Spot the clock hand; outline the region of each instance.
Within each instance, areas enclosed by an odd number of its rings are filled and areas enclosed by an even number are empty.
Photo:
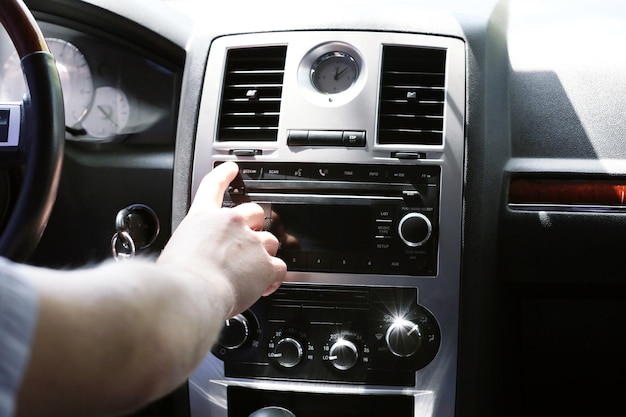
[[[348,69],[348,67],[346,67],[340,71],[339,71],[337,67],[336,73],[334,77],[335,80],[339,80],[342,76]]]

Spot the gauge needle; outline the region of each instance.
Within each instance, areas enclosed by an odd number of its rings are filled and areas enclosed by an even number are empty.
[[[116,127],[118,127],[117,123],[114,121],[112,117],[113,111],[111,107],[107,106],[98,105],[97,107],[100,112],[104,115],[104,120],[108,120]]]

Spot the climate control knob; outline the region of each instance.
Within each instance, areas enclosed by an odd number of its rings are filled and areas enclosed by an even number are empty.
[[[387,346],[393,354],[399,357],[409,357],[415,354],[419,349],[422,342],[422,336],[420,328],[418,325],[408,320],[402,319],[394,322],[387,330],[385,338]]]
[[[414,247],[419,247],[425,244],[430,239],[432,232],[432,223],[424,214],[416,212],[412,212],[405,215],[400,221],[398,225],[398,232],[401,239],[407,246]]]
[[[243,314],[239,314],[227,320],[222,330],[218,341],[221,346],[229,350],[234,350],[244,345],[250,336],[250,325],[248,320]]]
[[[285,368],[290,368],[294,367],[300,363],[303,357],[304,352],[301,343],[297,340],[291,337],[285,337],[285,338],[278,340],[275,344],[271,357],[281,366]]]
[[[336,369],[343,370],[348,370],[355,366],[358,362],[359,354],[358,350],[355,344],[349,340],[341,338],[332,344],[329,350],[329,360]]]

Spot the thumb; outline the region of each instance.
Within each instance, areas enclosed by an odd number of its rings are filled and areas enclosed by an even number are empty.
[[[235,178],[239,170],[237,164],[233,162],[224,162],[216,167],[204,177],[197,191],[190,209],[190,212],[201,209],[214,208],[220,208],[222,204],[224,193],[233,179]]]

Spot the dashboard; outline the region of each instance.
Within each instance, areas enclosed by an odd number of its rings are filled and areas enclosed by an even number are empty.
[[[288,281],[275,293],[227,322],[215,347],[180,390],[136,414],[140,416],[240,417],[375,416],[578,415],[624,413],[621,397],[626,337],[621,321],[626,311],[626,286],[623,281],[626,169],[626,75],[621,43],[626,31],[626,7],[616,2],[521,1],[363,2],[320,2],[306,7],[283,1],[237,1],[218,5],[197,0],[129,1],[28,0],[60,65],[66,110],[66,154],[57,204],[32,263],[58,268],[110,258],[117,215],[142,206],[154,225],[141,253],[156,255],[186,213],[201,178],[222,161],[238,161],[244,181],[226,195],[225,205],[236,205],[242,198],[259,203],[266,210],[267,226],[281,241],[280,257],[288,264]],[[0,100],[19,101],[24,92],[12,49],[0,40]]]

